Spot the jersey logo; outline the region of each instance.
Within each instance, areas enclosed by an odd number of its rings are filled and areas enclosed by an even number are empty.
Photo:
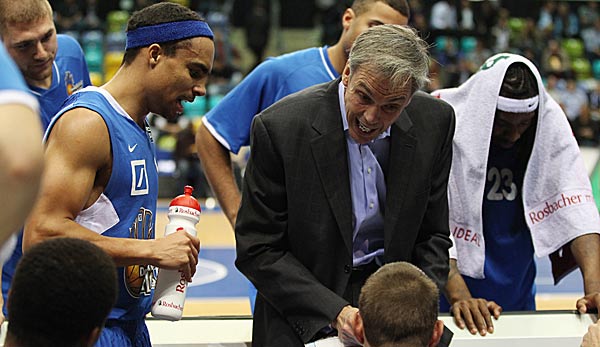
[[[128,293],[134,298],[138,298],[142,295],[146,296],[151,295],[152,291],[155,287],[156,283],[157,274],[153,265],[131,265],[124,268],[123,280]],[[154,238],[154,229],[153,214],[151,210],[141,207],[129,230],[129,238],[142,240]]]
[[[135,145],[131,146],[128,145],[128,149],[131,154],[136,148],[137,146],[137,142]]]
[[[83,87],[83,80],[81,80],[76,83],[75,83],[73,74],[69,71],[66,71],[64,76],[67,94],[70,95]]]
[[[145,195],[149,192],[147,171],[146,166],[146,160],[133,160],[129,163],[131,163],[132,180],[131,185],[131,196]]]

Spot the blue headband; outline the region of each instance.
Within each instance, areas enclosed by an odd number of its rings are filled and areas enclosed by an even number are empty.
[[[196,20],[188,20],[186,21],[170,22],[147,26],[137,28],[126,33],[126,50],[128,49],[148,46],[152,44],[185,39],[195,37],[207,37],[213,40],[214,35],[207,22]]]

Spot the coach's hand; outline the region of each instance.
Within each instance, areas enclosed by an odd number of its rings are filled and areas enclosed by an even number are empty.
[[[358,308],[347,305],[341,311],[338,315],[336,321],[332,323],[333,328],[335,328],[338,332],[338,337],[341,343],[346,347],[359,346],[363,345],[359,340],[358,336],[355,336],[358,312]]]

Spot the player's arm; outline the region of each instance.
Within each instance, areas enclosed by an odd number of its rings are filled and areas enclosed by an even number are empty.
[[[584,313],[591,309],[598,309],[600,306],[600,235],[595,233],[591,233],[577,237],[571,242],[570,247],[574,257],[581,271],[583,278],[585,296],[576,301],[576,306],[580,313]]]
[[[46,167],[43,177],[40,197],[25,227],[24,246],[25,251],[34,244],[49,238],[69,236],[87,240],[99,246],[113,258],[118,266],[137,264],[150,264],[165,268],[180,269],[191,279],[196,267],[199,244],[198,239],[184,232],[179,232],[163,239],[151,240],[138,240],[103,236],[78,224],[74,220],[80,212],[94,203],[103,191],[109,177],[112,160],[110,140],[107,128],[102,118],[95,112],[82,108],[76,108],[63,115],[56,123],[47,141],[45,153]]]
[[[229,150],[222,145],[211,133],[202,122],[196,134],[196,140],[197,152],[207,179],[222,209],[233,228],[235,225],[241,198],[241,194],[236,182],[234,174]]]
[[[38,114],[30,107],[19,104],[2,104],[0,108],[0,119],[2,123],[0,127],[0,162],[3,166],[0,170],[0,191],[3,197],[0,206],[0,246],[14,232],[21,227],[33,205],[38,191],[43,168],[43,153],[41,143],[42,136],[40,123]]]
[[[461,329],[467,328],[472,335],[478,333],[483,336],[488,332],[493,333],[494,329],[491,314],[498,320],[503,308],[493,301],[488,301],[482,298],[473,298],[467,286],[458,269],[456,259],[450,259],[450,269],[445,289],[445,295],[451,306],[450,310],[453,315],[456,325]]]

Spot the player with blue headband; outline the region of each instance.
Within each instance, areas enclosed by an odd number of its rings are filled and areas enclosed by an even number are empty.
[[[134,13],[127,24],[127,46],[121,66],[112,79],[100,87],[87,87],[72,95],[51,122],[45,136],[46,148],[43,190],[25,228],[24,249],[48,238],[67,236],[85,239],[99,246],[113,258],[117,267],[119,292],[117,300],[96,342],[95,347],[151,347],[151,341],[144,318],[150,309],[158,268],[179,270],[188,281],[192,280],[198,260],[199,240],[183,231],[155,240],[155,222],[158,187],[155,147],[146,118],[150,112],[174,121],[183,111],[182,102],[205,95],[207,79],[212,67],[214,56],[213,34],[209,27],[196,12],[175,3],[161,2]]]

